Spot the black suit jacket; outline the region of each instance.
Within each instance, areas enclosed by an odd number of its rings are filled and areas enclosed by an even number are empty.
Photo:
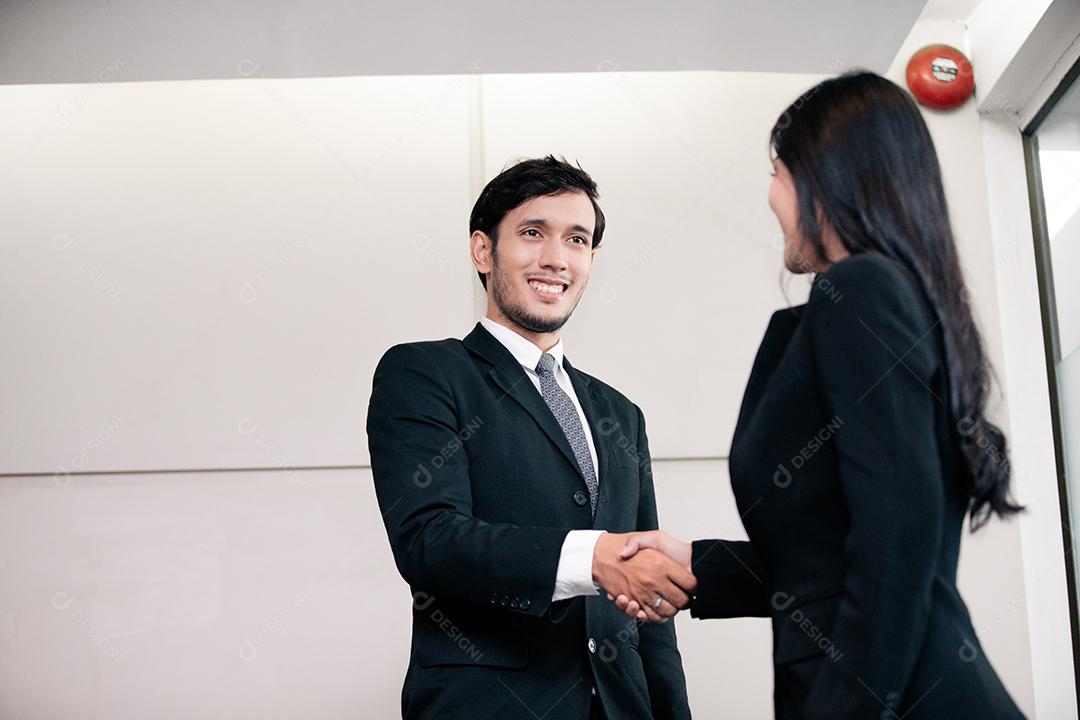
[[[1013,718],[1021,716],[981,649],[955,582],[961,534],[968,502],[961,488],[956,429],[967,427],[950,419],[941,327],[913,277],[880,255],[860,254],[837,263],[816,277],[808,304],[774,313],[748,381],[730,453],[730,477],[749,542],[699,541],[693,545],[693,569],[700,583],[691,613],[697,617],[769,616],[774,630],[775,707],[778,718]]]
[[[413,628],[411,658],[401,697],[404,718],[485,718],[532,717],[586,719],[594,685],[609,718],[690,718],[684,680],[673,624],[637,627],[602,596],[551,602],[562,544],[569,530],[593,528],[619,532],[657,528],[657,515],[644,419],[638,407],[609,386],[563,362],[590,425],[598,458],[599,495],[596,519],[592,519],[585,481],[556,419],[513,355],[479,324],[466,338],[398,345],[386,352],[375,371],[367,425],[374,485],[397,567],[413,591]]]

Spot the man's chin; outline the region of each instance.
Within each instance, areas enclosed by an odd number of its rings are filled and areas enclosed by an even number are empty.
[[[560,329],[569,319],[570,313],[564,314],[560,312],[541,312],[530,309],[524,312],[518,312],[509,314],[510,319],[525,329],[537,333],[549,333]]]

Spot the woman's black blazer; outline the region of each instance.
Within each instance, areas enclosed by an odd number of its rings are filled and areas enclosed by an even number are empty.
[[[730,454],[730,478],[749,542],[706,540],[693,543],[693,570],[699,582],[691,611],[694,618],[769,616],[774,630],[775,707],[777,718],[1022,718],[985,656],[956,586],[958,553],[968,500],[963,489],[958,433],[970,432],[970,420],[950,417],[941,324],[913,276],[882,256],[863,252],[840,261],[815,277],[808,304],[774,313],[757,355],[743,400]]]

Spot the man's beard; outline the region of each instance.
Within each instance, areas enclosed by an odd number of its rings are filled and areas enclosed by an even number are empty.
[[[549,333],[558,330],[567,322],[576,306],[576,302],[562,318],[545,319],[529,312],[524,305],[514,304],[507,299],[506,286],[502,280],[502,276],[493,258],[491,278],[493,299],[499,309],[508,320],[528,331],[536,333]]]

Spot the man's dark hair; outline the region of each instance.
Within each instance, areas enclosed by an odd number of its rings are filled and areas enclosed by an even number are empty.
[[[592,238],[592,249],[600,245],[605,226],[605,216],[597,203],[598,193],[596,184],[584,170],[552,155],[543,158],[523,160],[504,170],[487,184],[480,194],[473,208],[470,218],[470,235],[479,229],[491,238],[493,252],[497,237],[498,225],[508,213],[526,201],[536,197],[581,191],[588,196],[595,212],[595,226]],[[478,272],[481,282],[486,290],[486,274]]]

